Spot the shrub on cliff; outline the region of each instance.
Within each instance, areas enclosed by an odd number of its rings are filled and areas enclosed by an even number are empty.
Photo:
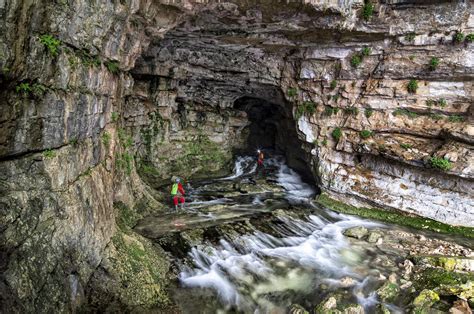
[[[466,42],[473,42],[474,40],[474,33],[470,33],[472,34],[468,34],[465,39]]]
[[[355,68],[359,66],[362,62],[362,58],[358,55],[354,55],[351,59],[350,64],[351,62],[351,66]]]
[[[413,79],[411,79],[408,84],[407,87],[407,91],[410,93],[416,93],[416,92],[418,88],[418,84],[417,80]]]
[[[339,141],[339,140],[342,136],[342,132],[340,128],[338,127],[334,129],[331,134],[333,138],[337,141]]]
[[[429,67],[432,71],[436,69],[438,67],[439,63],[439,58],[433,57],[432,57],[429,63]]]
[[[359,133],[361,137],[361,138],[366,139],[372,136],[373,134],[373,132],[369,130],[363,130]]]
[[[441,169],[439,170],[447,171],[451,169],[453,165],[452,164],[449,160],[443,158],[437,157],[431,157],[429,161],[430,161],[430,165],[434,168]]]
[[[464,41],[464,37],[465,37],[464,33],[463,33],[459,31],[457,32],[456,33],[453,38],[455,42],[460,43]]]

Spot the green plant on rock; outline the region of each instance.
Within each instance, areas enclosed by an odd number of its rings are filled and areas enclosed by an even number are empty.
[[[297,89],[295,88],[288,88],[287,93],[288,96],[291,97],[295,97],[297,94]]]
[[[330,106],[326,106],[325,109],[324,114],[327,116],[329,116],[337,114],[339,112],[339,108],[336,107],[334,108]]]
[[[419,115],[415,112],[414,112],[404,109],[399,108],[394,111],[391,113],[395,116],[403,115],[408,117],[412,119],[417,117]]]
[[[367,21],[368,20],[373,16],[374,10],[374,6],[371,2],[370,0],[365,0],[365,2],[362,11],[362,15],[363,19]]]
[[[447,102],[445,98],[441,98],[435,103],[442,108],[446,107],[447,106]]]
[[[109,146],[111,138],[111,136],[108,132],[104,132],[102,136],[102,141],[105,146]]]
[[[413,32],[409,33],[405,35],[405,40],[410,42],[413,41],[414,41],[414,40],[416,36],[417,35]]]
[[[369,119],[373,114],[373,109],[369,108],[365,109],[364,113],[367,119]]]
[[[412,94],[416,93],[416,92],[418,88],[418,81],[414,79],[411,79],[407,85],[407,91],[410,93],[414,93]]]
[[[56,157],[56,155],[55,151],[51,150],[52,149],[48,149],[44,151],[43,152],[43,156],[46,158],[52,158]]]
[[[364,47],[362,50],[362,55],[365,56],[369,56],[371,53],[371,48],[369,47]]]
[[[404,143],[400,143],[400,147],[402,147],[402,148],[407,150],[413,147],[412,146],[411,144]]]
[[[15,89],[17,93],[28,94],[32,91],[31,87],[29,83],[24,83],[24,82],[17,85]]]
[[[112,122],[117,122],[119,118],[119,113],[115,112],[112,112],[111,114],[111,118]]]
[[[304,115],[307,115],[312,116],[316,111],[316,106],[317,106],[314,102],[308,101],[306,101],[297,107],[296,111],[296,115],[298,118]]]
[[[95,67],[100,67],[102,63],[99,57],[97,56],[91,55],[88,51],[82,50],[79,53],[80,58],[82,62],[82,64],[88,67],[90,66]]]
[[[33,95],[38,97],[43,96],[46,92],[48,88],[46,86],[39,83],[36,83],[32,85],[32,91]]]
[[[327,146],[328,142],[327,139],[325,139],[320,143],[324,146]]]
[[[52,56],[55,57],[57,56],[59,52],[59,48],[61,44],[61,41],[53,37],[52,35],[48,34],[44,34],[39,37],[40,42],[44,45]]]
[[[473,42],[474,40],[474,33],[472,33],[468,34],[465,38],[465,41],[471,43],[469,42]]]
[[[457,31],[453,38],[455,42],[460,43],[464,41],[464,37],[465,37],[464,33],[460,32],[462,31]]]
[[[352,56],[352,57],[350,61],[352,67],[356,68],[362,63],[362,59],[359,55],[356,55]]]
[[[430,59],[429,66],[430,70],[433,71],[438,67],[440,61],[439,58],[435,57],[433,57]]]
[[[131,174],[133,163],[134,158],[133,155],[127,152],[124,152],[124,153],[116,155],[116,165],[119,169],[123,170],[129,175]]]
[[[435,157],[431,157],[430,160],[429,160],[432,167],[438,169],[445,171],[447,171],[451,169],[453,165],[452,164],[449,160],[442,158],[434,156]]]
[[[106,61],[105,64],[107,68],[112,74],[116,74],[118,73],[120,69],[119,68],[119,63],[116,61]]]
[[[359,112],[358,108],[351,106],[353,107],[350,107],[344,108],[344,113],[352,115],[357,115]]]
[[[431,106],[435,105],[435,101],[431,99],[427,99],[429,100],[426,100],[426,105],[429,107],[433,107]]]
[[[428,116],[433,120],[438,121],[442,119],[444,117],[440,114],[433,113]]]
[[[373,132],[369,130],[361,130],[359,134],[361,138],[366,139],[372,136],[373,134]]]
[[[464,121],[464,117],[457,115],[451,115],[453,116],[449,116],[448,119],[449,122],[456,123],[462,122]]]
[[[332,80],[330,84],[330,88],[333,89],[335,89],[337,86],[337,81],[336,80]]]
[[[342,136],[343,135],[342,130],[338,127],[334,129],[331,134],[333,138],[337,141],[339,141],[339,140]]]

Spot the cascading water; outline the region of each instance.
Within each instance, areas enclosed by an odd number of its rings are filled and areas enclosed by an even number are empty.
[[[286,165],[283,158],[277,156],[266,160],[266,174],[260,177],[255,174],[256,160],[250,157],[237,157],[233,175],[225,178],[191,183],[187,189],[192,196],[184,212],[146,219],[135,229],[150,238],[159,239],[168,237],[168,249],[175,257],[179,286],[173,288],[173,297],[183,313],[241,312],[248,313],[288,313],[288,309],[298,304],[308,309],[314,309],[327,301],[337,302],[338,309],[353,306],[349,313],[373,313],[381,307],[393,313],[403,313],[410,309],[414,291],[409,289],[414,277],[406,277],[403,264],[410,263],[407,259],[407,253],[413,254],[413,247],[407,250],[403,248],[410,233],[404,228],[374,222],[334,212],[313,203],[315,189],[303,181],[298,174]],[[365,239],[356,236],[348,237],[346,233],[357,227],[364,227]],[[396,290],[397,297],[386,297],[384,287]],[[416,250],[430,254],[439,249],[435,248]],[[439,246],[433,236],[427,244]],[[418,237],[422,231],[418,230],[411,237]],[[467,249],[459,246],[458,251]],[[372,234],[375,240],[368,240]]]

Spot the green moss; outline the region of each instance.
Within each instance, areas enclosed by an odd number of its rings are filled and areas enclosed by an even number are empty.
[[[469,43],[474,41],[474,33],[470,33],[472,34],[468,34],[465,39],[467,43],[468,41]]]
[[[327,146],[328,142],[327,139],[325,139],[320,143],[324,146]]]
[[[425,311],[423,310],[428,310],[433,304],[441,300],[437,293],[433,291],[428,289],[424,289],[414,300],[413,303],[414,309],[414,313],[422,313]]]
[[[52,158],[56,157],[56,152],[50,149],[47,149],[49,150],[45,150],[43,153],[43,156],[46,158]]]
[[[111,136],[108,132],[104,132],[102,136],[102,141],[105,146],[109,146],[110,142]]]
[[[112,122],[117,122],[119,118],[120,115],[118,114],[120,113],[114,112],[111,113],[111,118]]]
[[[387,281],[387,282],[383,283],[385,284],[377,290],[377,294],[380,298],[381,300],[390,302],[396,299],[400,291],[400,288],[396,284]]]
[[[331,134],[333,138],[337,141],[339,141],[339,140],[342,136],[342,132],[340,128],[338,127],[333,130]]]
[[[422,289],[435,289],[441,287],[462,285],[474,280],[474,273],[470,272],[456,272],[449,270],[441,268],[435,268],[429,267],[424,269],[419,273],[418,273],[414,279],[414,285],[417,290]]]
[[[344,108],[344,113],[353,115],[357,115],[359,112],[358,108],[354,107],[346,107],[348,108]]]
[[[443,119],[443,115],[434,113],[430,114],[429,117],[433,120],[438,121],[442,119]]]
[[[95,56],[90,54],[89,52],[84,50],[80,50],[78,53],[80,59],[83,65],[87,67],[100,67],[102,63],[99,57],[100,56]]]
[[[404,143],[400,143],[400,147],[401,147],[406,150],[410,149],[411,147],[412,149],[412,145],[410,144]]]
[[[447,171],[451,169],[453,165],[452,164],[449,160],[442,158],[434,156],[435,157],[431,157],[429,161],[431,166],[438,169],[445,171]]]
[[[116,222],[120,229],[125,232],[129,231],[129,230],[135,226],[137,222],[141,217],[136,212],[131,209],[125,204],[122,202],[115,202],[114,207],[117,211]]]
[[[296,112],[296,117],[298,118],[304,115],[312,116],[316,111],[316,109],[317,105],[314,102],[306,101],[297,107]]]
[[[338,212],[360,216],[366,218],[373,219],[381,221],[415,228],[423,230],[429,230],[441,233],[453,234],[468,238],[474,238],[474,228],[448,225],[434,220],[417,216],[405,214],[401,212],[389,211],[378,208],[355,207],[335,200],[329,197],[327,194],[323,193],[316,200],[319,204]]]
[[[337,86],[337,81],[336,80],[332,80],[330,84],[330,88],[333,89],[335,89]]]

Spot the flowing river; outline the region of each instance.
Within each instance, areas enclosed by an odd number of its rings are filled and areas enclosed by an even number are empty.
[[[255,178],[255,160],[250,157],[239,157],[236,161],[233,174],[229,177],[188,185],[192,201],[188,205],[186,212],[169,227],[164,222],[158,232],[191,233],[198,229],[214,228],[212,235],[202,236],[188,247],[184,255],[176,257],[178,282],[173,293],[176,302],[184,313],[242,312],[247,313],[287,313],[296,303],[310,310],[332,295],[339,303],[359,305],[359,313],[375,313],[381,305],[392,313],[406,313],[407,298],[400,297],[384,299],[377,290],[388,280],[403,288],[398,292],[400,296],[411,293],[404,255],[411,245],[416,246],[418,240],[427,237],[436,239],[432,246],[438,245],[435,241],[443,241],[441,236],[384,224],[334,212],[312,203],[316,190],[306,183],[278,157],[266,160],[266,178]],[[364,227],[374,235],[372,242],[348,237],[343,232],[354,227]],[[150,221],[150,225],[160,225],[158,221]],[[218,232],[215,227],[226,225]],[[459,251],[464,248],[453,243]],[[160,239],[161,233],[153,236]],[[409,286],[403,291],[404,284]]]

